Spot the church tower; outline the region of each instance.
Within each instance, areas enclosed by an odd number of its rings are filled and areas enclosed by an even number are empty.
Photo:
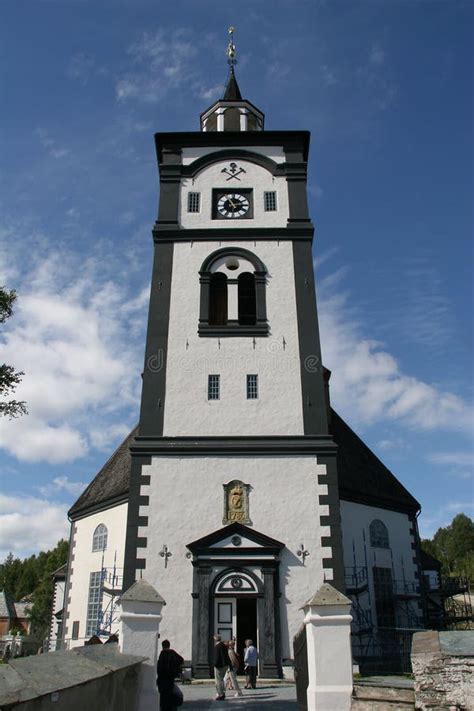
[[[286,660],[292,659],[292,639],[302,621],[301,607],[325,579],[342,589],[343,569],[335,445],[328,431],[328,411],[320,349],[312,255],[313,227],[308,212],[306,188],[309,133],[305,131],[264,131],[264,114],[241,94],[235,74],[235,47],[230,30],[228,78],[223,97],[201,114],[199,132],[158,133],[155,137],[160,179],[159,215],[153,229],[154,255],[139,430],[131,446],[132,463],[124,570],[124,590],[142,576],[166,599],[161,631],[192,666],[195,677],[210,676],[210,637],[217,631],[225,639],[236,637],[239,649],[248,636],[258,642],[261,676],[280,677]]]

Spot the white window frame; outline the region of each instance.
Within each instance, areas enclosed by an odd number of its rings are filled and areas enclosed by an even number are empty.
[[[87,612],[86,627],[85,637],[90,637],[97,633],[100,618],[102,611],[102,599],[103,595],[102,584],[102,570],[90,572]]]
[[[94,552],[107,550],[108,534],[108,530],[104,523],[100,523],[93,532],[92,550]]]

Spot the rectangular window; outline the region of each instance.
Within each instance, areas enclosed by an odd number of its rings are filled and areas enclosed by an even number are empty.
[[[188,192],[188,204],[187,208],[189,213],[199,213],[200,209],[200,192]]]
[[[80,622],[79,621],[75,621],[73,622],[72,631],[72,639],[76,641],[79,637],[79,626]],[[59,629],[58,631],[58,641],[59,639]]]
[[[247,374],[247,399],[258,399],[258,374]]]
[[[277,204],[276,191],[264,191],[264,211],[277,211]]]
[[[216,374],[210,374],[208,377],[208,400],[218,400],[220,397],[220,375]]]
[[[101,571],[99,571],[90,573],[90,578],[88,602],[86,628],[86,638],[96,634],[99,625],[102,609],[102,598]]]

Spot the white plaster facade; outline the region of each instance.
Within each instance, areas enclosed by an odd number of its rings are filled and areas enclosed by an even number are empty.
[[[373,571],[374,566],[390,569],[394,585],[394,590],[400,601],[396,606],[397,625],[401,628],[412,628],[420,625],[415,621],[420,618],[421,609],[419,603],[420,599],[416,591],[420,584],[417,565],[414,561],[414,550],[412,546],[415,541],[412,531],[412,523],[408,514],[358,503],[340,501],[343,540],[344,562],[347,571],[355,567],[366,567],[368,575],[369,595],[361,599],[362,606],[367,609],[372,609],[372,622],[377,626],[377,617],[375,607],[375,595]],[[375,547],[371,545],[370,534],[370,523],[375,520],[381,520],[388,530],[389,548]]]
[[[292,250],[291,242],[263,242],[217,243],[204,242],[175,244],[174,249],[166,375],[166,404],[164,416],[164,436],[210,435],[303,435],[303,421],[298,333]],[[222,339],[198,337],[200,291],[199,271],[205,258],[220,246],[243,247],[251,251],[262,260],[268,271],[266,291],[267,315],[271,331],[270,337],[253,339],[248,337],[235,337]],[[211,402],[207,397],[207,380],[210,373],[221,374],[221,398]],[[259,377],[259,397],[255,400],[246,400],[246,374],[256,373]]]
[[[280,602],[282,657],[292,658],[292,639],[302,622],[301,606],[323,581],[323,557],[331,557],[331,548],[321,548],[321,536],[329,535],[329,527],[321,527],[317,513],[318,496],[327,493],[327,487],[318,483],[318,475],[325,474],[325,467],[317,464],[314,457],[219,457],[153,458],[152,465],[143,467],[143,473],[150,476],[150,485],[141,487],[141,495],[150,496],[149,506],[141,507],[140,516],[152,513],[148,526],[139,528],[139,536],[147,536],[147,548],[138,549],[138,556],[147,560],[142,576],[157,589],[167,602],[161,626],[162,637],[173,639],[173,644],[185,658],[191,658],[193,566],[186,556],[186,545],[222,527],[223,499],[223,484],[237,477],[250,485],[250,514],[252,529],[285,543],[280,559],[280,586],[283,593]],[[166,566],[159,552],[165,544],[173,554]],[[310,553],[303,564],[297,552],[302,543]],[[224,568],[213,566],[212,579]],[[253,566],[249,557],[249,569],[260,575],[259,569]],[[332,579],[332,569],[325,569],[326,579]],[[297,473],[298,485],[292,484],[292,475]],[[327,514],[327,507],[321,505],[319,514]]]
[[[212,164],[203,169],[193,178],[183,178],[181,185],[179,215],[179,225],[184,228],[207,228],[215,230],[231,227],[238,228],[285,227],[289,216],[287,181],[284,176],[273,176],[267,169],[249,161],[235,158],[238,168],[244,168],[245,173],[239,175],[239,180],[235,179],[228,181],[228,176],[221,171],[229,167],[231,160],[220,161]],[[212,197],[214,188],[221,188],[231,193],[237,193],[241,190],[253,189],[253,219],[212,219]],[[195,213],[187,213],[187,195],[189,191],[201,193],[201,204],[200,211]],[[277,211],[264,212],[264,191],[277,191]]]
[[[65,645],[68,649],[83,644],[90,636],[85,634],[86,630],[87,612],[90,574],[105,569],[110,572],[115,566],[118,572],[121,585],[122,579],[125,544],[126,526],[128,503],[123,503],[77,520],[72,524],[74,528],[71,553],[72,558],[69,568],[68,586],[65,593],[69,599],[67,606],[67,619],[63,621]],[[94,531],[99,524],[104,524],[108,530],[107,546],[104,551],[92,551],[92,545]],[[79,632],[76,640],[72,638],[73,625],[75,621],[79,622]],[[111,599],[104,595],[103,604],[103,610]],[[111,632],[115,632],[119,626],[116,621]]]

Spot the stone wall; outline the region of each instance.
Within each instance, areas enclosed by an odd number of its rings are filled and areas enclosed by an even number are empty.
[[[71,651],[61,651],[23,658],[14,659],[8,664],[0,665],[0,708],[5,711],[137,711],[142,657],[120,654],[116,644],[78,647]]]
[[[467,711],[474,710],[474,631],[449,631],[445,632],[427,631],[416,633],[413,638],[411,658],[415,682],[415,708],[428,711]]]

